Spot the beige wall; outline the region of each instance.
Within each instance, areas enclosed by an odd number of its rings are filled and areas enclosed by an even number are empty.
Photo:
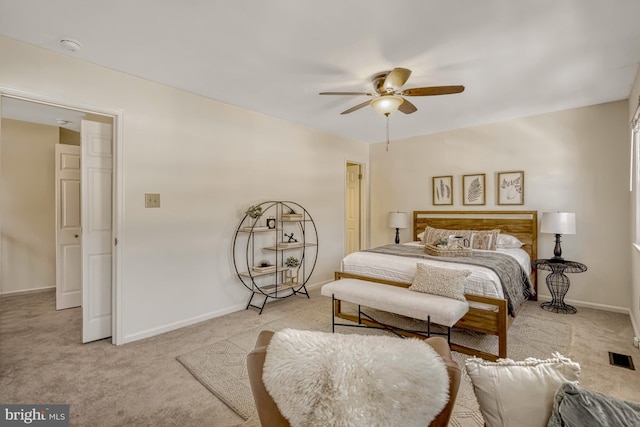
[[[588,267],[588,272],[571,275],[572,284],[566,299],[583,305],[620,310],[629,309],[631,271],[628,247],[630,242],[628,180],[628,101],[611,103],[541,115],[392,142],[388,153],[383,143],[373,145],[371,155],[371,220],[373,246],[393,242],[393,231],[385,226],[388,211],[407,211],[433,209],[431,197],[431,178],[440,175],[454,175],[455,205],[447,208],[463,209],[460,191],[462,174],[486,173],[487,182],[487,204],[476,209],[508,209],[513,207],[496,206],[495,176],[498,171],[525,170],[525,205],[519,209],[543,211],[569,211],[577,214],[577,235],[563,236],[562,248],[565,258],[585,263]],[[540,234],[538,254],[543,259],[553,255],[554,236]],[[550,297],[543,278],[538,284],[541,298]],[[407,241],[411,236],[409,229],[403,231],[402,240]]]
[[[2,119],[0,138],[1,161],[0,170],[0,195],[1,241],[2,249],[0,294],[45,288],[55,286],[55,265],[54,154],[54,146],[58,141],[58,127],[23,122],[14,120]]]
[[[80,133],[75,131],[63,128],[59,128],[59,140],[60,144],[74,145],[79,146],[81,141]]]
[[[267,200],[290,200],[302,204],[313,215],[319,234],[319,259],[311,282],[316,283],[331,279],[344,253],[344,211],[345,163],[350,160],[368,165],[369,146],[211,100],[1,37],[0,86],[52,98],[73,106],[89,105],[122,112],[122,153],[124,181],[124,215],[119,243],[122,256],[120,267],[121,279],[122,340],[131,341],[243,308],[250,297],[235,275],[230,256],[234,229],[248,205]],[[160,193],[162,208],[144,209],[144,193]]]

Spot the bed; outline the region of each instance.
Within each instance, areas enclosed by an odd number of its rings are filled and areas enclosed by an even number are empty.
[[[537,211],[413,211],[413,241],[406,246],[421,245],[419,235],[429,226],[437,229],[485,231],[499,229],[501,234],[508,234],[516,237],[524,245],[519,249],[499,249],[495,252],[502,252],[515,258],[529,276],[534,295],[538,293],[536,271],[531,269],[531,261],[537,259]],[[461,264],[447,263],[448,268],[467,268],[473,271],[465,286],[465,296],[470,305],[469,311],[455,326],[460,328],[498,336],[498,355],[452,343],[451,349],[490,360],[507,357],[507,331],[522,306],[523,296],[518,303],[514,304],[513,294],[505,296],[498,276],[490,269],[479,267],[471,267]],[[408,287],[411,283],[417,264],[426,260],[375,252],[363,251],[348,255],[343,259],[340,272],[336,272],[336,278],[357,278],[390,285]],[[335,316],[348,320],[354,320],[352,315],[338,310]],[[429,264],[438,261],[428,260]]]

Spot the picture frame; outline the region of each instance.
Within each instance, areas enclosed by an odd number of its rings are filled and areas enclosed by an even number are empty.
[[[497,172],[497,205],[524,205],[524,171],[510,171],[506,172]]]
[[[453,176],[433,176],[432,179],[432,205],[453,205],[453,193]]]
[[[463,175],[462,180],[462,193],[463,205],[486,205],[486,174],[470,174],[468,175]]]
[[[268,229],[275,229],[276,227],[276,219],[273,217],[268,217],[266,221],[266,222]]]

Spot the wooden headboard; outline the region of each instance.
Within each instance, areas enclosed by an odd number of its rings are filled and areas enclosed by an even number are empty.
[[[537,211],[413,211],[413,235],[414,241],[420,240],[416,237],[428,226],[436,228],[456,230],[487,230],[500,229],[501,233],[512,234],[525,244],[522,249],[529,253],[532,261],[537,259],[537,229],[538,225],[537,216]]]

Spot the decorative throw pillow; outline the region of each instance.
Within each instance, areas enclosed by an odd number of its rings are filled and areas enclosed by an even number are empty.
[[[497,248],[505,249],[520,248],[524,245],[518,238],[512,235],[500,233],[497,239]]]
[[[494,230],[484,231],[475,231],[471,232],[470,243],[470,247],[473,249],[492,250],[496,249],[497,242],[497,238],[500,232],[499,228]]]
[[[466,279],[472,272],[468,270],[459,270],[437,267],[422,263],[417,263],[417,271],[409,290],[442,296],[463,301],[466,301],[464,294],[464,287]]]
[[[471,235],[471,230],[459,230],[439,229],[427,226],[424,233],[424,237],[421,241],[425,244],[431,244],[437,240],[442,238],[447,239],[451,235],[461,236],[466,239],[470,239]]]
[[[530,358],[523,361],[514,361],[510,359],[500,359],[496,362],[490,362],[474,357],[466,360],[466,368],[473,385],[474,391],[487,427],[517,426],[540,427],[545,427],[551,415],[555,392],[565,382],[577,383],[581,367],[576,363],[558,353],[554,353],[552,358],[545,360]]]

